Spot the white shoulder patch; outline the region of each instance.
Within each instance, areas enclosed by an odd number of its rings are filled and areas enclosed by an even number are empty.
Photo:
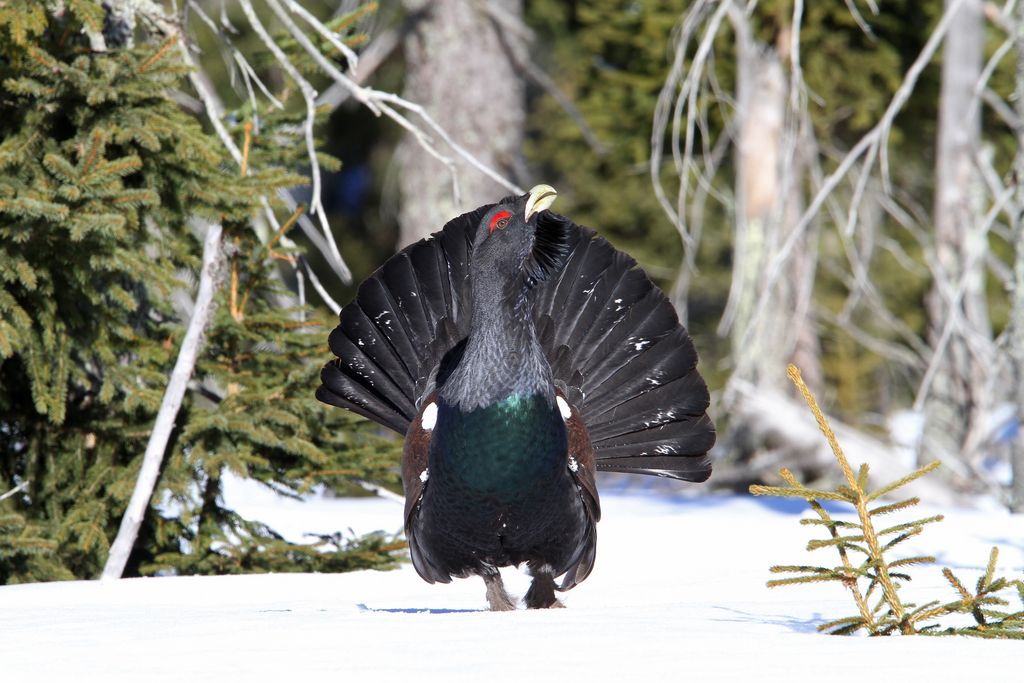
[[[429,431],[433,429],[436,423],[437,415],[437,407],[436,403],[432,402],[426,406],[421,417],[421,425],[423,429]]]
[[[556,396],[556,401],[560,411],[563,420],[567,421],[571,418],[572,412],[570,407],[566,400],[561,396]]]

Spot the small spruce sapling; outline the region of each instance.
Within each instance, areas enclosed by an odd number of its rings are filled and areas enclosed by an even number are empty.
[[[903,478],[872,491],[868,487],[868,467],[865,463],[854,473],[832,430],[794,365],[789,365],[788,374],[810,407],[842,470],[846,483],[832,490],[806,488],[784,467],[779,473],[788,485],[783,487],[755,485],[750,487],[751,494],[804,498],[819,518],[801,519],[802,524],[825,527],[830,538],[809,541],[807,549],[835,548],[842,563],[836,567],[791,565],[771,567],[771,573],[790,575],[766,582],[769,587],[816,582],[837,581],[849,590],[859,614],[821,624],[818,630],[844,635],[863,630],[870,635],[965,635],[978,637],[1024,639],[1024,581],[995,577],[998,549],[992,548],[986,570],[971,593],[948,567],[942,572],[959,598],[949,602],[934,600],[919,606],[901,599],[898,580],[911,580],[906,571],[909,566],[936,562],[934,557],[920,556],[892,559],[891,552],[895,546],[923,531],[924,525],[943,520],[939,515],[876,529],[878,517],[906,510],[921,502],[915,497],[884,505],[876,504],[880,498],[929,473],[938,467],[937,461],[922,467]],[[857,523],[833,519],[820,501],[833,501],[851,504],[857,513]],[[955,614],[970,614],[975,623],[967,626],[943,626],[938,620]],[[1010,601],[999,594],[1013,590],[1022,607],[1014,612],[1009,609]]]

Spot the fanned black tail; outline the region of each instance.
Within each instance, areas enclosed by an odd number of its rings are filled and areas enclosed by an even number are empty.
[[[330,333],[329,346],[337,358],[323,368],[316,396],[321,401],[348,409],[404,434],[415,414],[419,402],[429,391],[443,356],[468,334],[470,288],[468,278],[473,231],[482,216],[492,204],[453,219],[439,232],[406,248],[388,260],[361,284],[355,300],[341,309],[339,325]]]
[[[708,389],[696,368],[697,354],[671,303],[630,257],[587,228],[576,228],[577,239],[561,275],[542,286],[534,307],[539,334],[556,378],[565,383],[570,400],[579,406],[589,431],[598,470],[653,474],[691,481],[705,481],[711,473],[711,463],[706,454],[716,441],[714,427],[706,412],[709,402]],[[568,220],[554,214],[549,219]]]
[[[671,303],[629,256],[611,246],[606,240],[558,215],[547,211],[540,213],[538,231],[569,235],[558,260],[566,263],[561,270],[537,282],[534,291],[534,316],[539,337],[560,388],[580,411],[589,432],[598,469],[665,476],[691,481],[704,481],[712,472],[707,452],[715,442],[714,427],[706,412],[710,400],[706,386],[696,368],[697,354]],[[342,310],[340,325],[330,334],[329,345],[338,358],[325,366],[317,396],[322,401],[347,408],[404,434],[420,402],[432,390],[441,361],[469,332],[470,286],[468,277],[473,231],[490,204],[450,221],[442,231],[401,251],[362,283],[356,299]]]

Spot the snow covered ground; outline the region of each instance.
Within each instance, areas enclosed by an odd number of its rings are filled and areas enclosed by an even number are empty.
[[[421,581],[409,564],[396,571],[322,575],[275,575],[130,579],[112,583],[76,582],[0,587],[0,681],[371,681],[677,681],[1024,681],[1024,644],[959,638],[840,638],[817,634],[816,624],[853,613],[852,602],[838,585],[767,589],[768,566],[778,563],[834,563],[825,550],[804,554],[810,530],[795,521],[804,513],[804,503],[755,499],[749,496],[689,498],[642,490],[603,492],[597,564],[591,578],[563,597],[568,609],[489,614],[479,578],[432,586]],[[931,527],[906,550],[933,554],[967,581],[979,576],[992,545],[1001,546],[1000,572],[1024,578],[1024,518],[997,511],[945,510],[947,520]],[[228,493],[239,512],[269,522],[294,539],[306,532],[397,530],[401,524],[401,506],[383,499],[315,499],[303,504],[240,484]],[[937,566],[916,569],[913,590],[954,599]],[[522,595],[529,580],[512,569],[505,574],[511,592]]]

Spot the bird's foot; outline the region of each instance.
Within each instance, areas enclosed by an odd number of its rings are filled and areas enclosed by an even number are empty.
[[[493,574],[489,573],[482,575],[486,585],[486,597],[491,611],[512,611],[516,609],[516,601],[506,592],[500,575],[496,570]]]
[[[524,599],[528,609],[565,608],[564,604],[555,597],[555,582],[551,572],[540,569],[533,572],[533,581]]]
[[[527,609],[543,609],[566,608],[565,604],[556,598],[549,604],[531,604],[527,603]]]

